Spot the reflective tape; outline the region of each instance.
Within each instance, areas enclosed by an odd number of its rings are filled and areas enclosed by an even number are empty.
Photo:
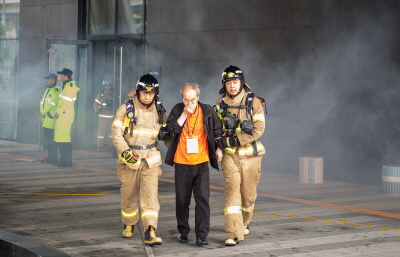
[[[230,147],[226,148],[225,148],[222,150],[230,154],[234,154],[236,150],[236,147],[228,148]]]
[[[159,132],[159,130],[145,130],[138,128],[136,129],[132,129],[134,130],[128,129],[127,132],[128,133],[132,135],[137,135],[150,137],[157,136]]]
[[[119,120],[114,120],[113,124],[112,125],[113,127],[123,129],[121,130],[125,130],[125,126],[123,126],[121,121]]]
[[[158,155],[147,158],[146,159],[146,160],[148,164],[153,164],[158,162],[161,161],[161,156],[159,153]]]
[[[96,99],[95,98],[95,102],[99,104],[101,104],[100,100]]]
[[[105,118],[110,119],[108,118],[113,118],[114,116],[113,115],[109,115],[99,114],[99,117]]]
[[[76,100],[78,98],[72,98],[65,96],[64,97],[61,93],[60,96],[61,98],[70,102],[72,102]]]
[[[138,213],[138,209],[137,209],[134,211],[130,213],[126,212],[121,209],[121,213],[123,217],[128,218],[132,218],[136,217]]]
[[[264,121],[265,123],[265,116],[262,114],[257,114],[253,115],[253,119],[252,117],[253,122],[260,121]]]
[[[224,215],[234,214],[241,213],[242,211],[241,207],[239,206],[231,206],[224,208]]]
[[[146,217],[144,216],[152,216],[156,218],[157,220],[158,218],[158,213],[156,212],[145,211],[147,212],[143,212],[141,216],[142,220]]]
[[[251,145],[247,147],[239,147],[238,152],[240,156],[243,156],[249,153],[254,153],[254,150],[252,145]],[[263,145],[259,141],[256,143],[257,151],[259,152],[265,149]]]
[[[242,211],[245,212],[251,212],[254,208],[254,203],[251,207],[247,208],[246,208],[242,206]]]
[[[57,105],[55,103],[50,100],[52,99],[46,98],[44,99],[39,103],[42,104],[45,102],[46,102],[54,106]]]

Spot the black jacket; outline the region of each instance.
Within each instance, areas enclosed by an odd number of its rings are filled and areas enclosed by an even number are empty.
[[[216,142],[215,138],[221,137],[223,132],[221,122],[216,114],[214,110],[210,105],[199,103],[203,111],[203,122],[205,130],[207,135],[208,141],[208,151],[209,155],[210,163],[212,167],[218,170],[218,163],[215,151],[216,151]],[[177,121],[183,111],[184,107],[184,103],[177,103],[172,109],[168,117],[166,126],[171,132],[174,136],[166,154],[165,163],[171,166],[175,165],[174,164],[174,157],[180,137],[182,129],[182,126],[179,125]]]

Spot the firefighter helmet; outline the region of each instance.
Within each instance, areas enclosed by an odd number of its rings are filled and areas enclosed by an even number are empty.
[[[147,75],[143,75],[138,81],[136,85],[136,91],[152,92],[153,93],[158,94],[159,92],[159,86],[158,82],[156,78],[150,74],[145,74]]]
[[[244,75],[242,71],[238,67],[230,65],[230,66],[226,68],[222,74],[222,83],[224,84],[225,81],[228,81],[234,79],[239,79],[243,81],[244,83]]]
[[[113,85],[113,82],[111,80],[107,79],[105,79],[104,81],[103,79],[102,85],[105,86],[109,85]]]
[[[226,93],[225,84],[225,82],[230,80],[237,79],[241,80],[241,83],[247,93],[251,91],[251,89],[245,82],[244,74],[243,73],[241,69],[235,66],[231,65],[225,69],[222,74],[222,85],[223,87],[219,90],[219,94],[221,94],[221,95]]]

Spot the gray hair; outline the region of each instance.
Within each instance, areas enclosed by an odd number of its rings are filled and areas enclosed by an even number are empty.
[[[186,89],[187,88],[193,89],[196,93],[198,98],[200,95],[200,89],[197,83],[187,83],[180,89],[180,93],[181,97],[183,97],[183,93]]]

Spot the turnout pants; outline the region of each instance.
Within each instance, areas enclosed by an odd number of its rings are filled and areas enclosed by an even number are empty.
[[[44,134],[46,139],[48,151],[48,156],[46,160],[49,160],[53,162],[57,162],[58,161],[58,157],[57,146],[56,142],[54,142],[54,129],[44,128]]]
[[[145,160],[143,160],[138,170],[129,169],[125,164],[118,164],[118,177],[122,183],[120,190],[121,194],[121,207],[122,223],[125,225],[135,225],[139,220],[140,216],[142,219],[144,230],[146,231],[150,225],[157,229],[158,215],[160,207],[158,200],[158,180],[162,172],[161,168],[158,166],[150,168]],[[140,212],[139,214],[138,198],[140,202]]]
[[[259,182],[261,171],[261,162],[262,156],[247,156],[240,159],[238,154],[223,154],[222,167],[225,183],[224,207],[225,223],[225,230],[228,234],[226,239],[233,239],[244,240],[244,226],[247,226],[252,220],[254,205],[257,195],[257,186]]]
[[[113,116],[112,116],[108,118],[99,116],[98,119],[98,125],[97,146],[99,148],[103,147],[104,145],[108,147],[112,147],[113,145],[111,139],[111,128],[113,121]]]
[[[189,234],[190,228],[188,221],[189,217],[189,208],[192,192],[195,200],[195,231],[196,237],[202,236],[207,237],[210,225],[210,212],[209,199],[210,195],[209,182],[210,171],[209,173],[208,161],[200,164],[195,165],[175,164],[175,180],[176,202],[176,216],[178,225],[177,226],[179,232],[183,234]]]

